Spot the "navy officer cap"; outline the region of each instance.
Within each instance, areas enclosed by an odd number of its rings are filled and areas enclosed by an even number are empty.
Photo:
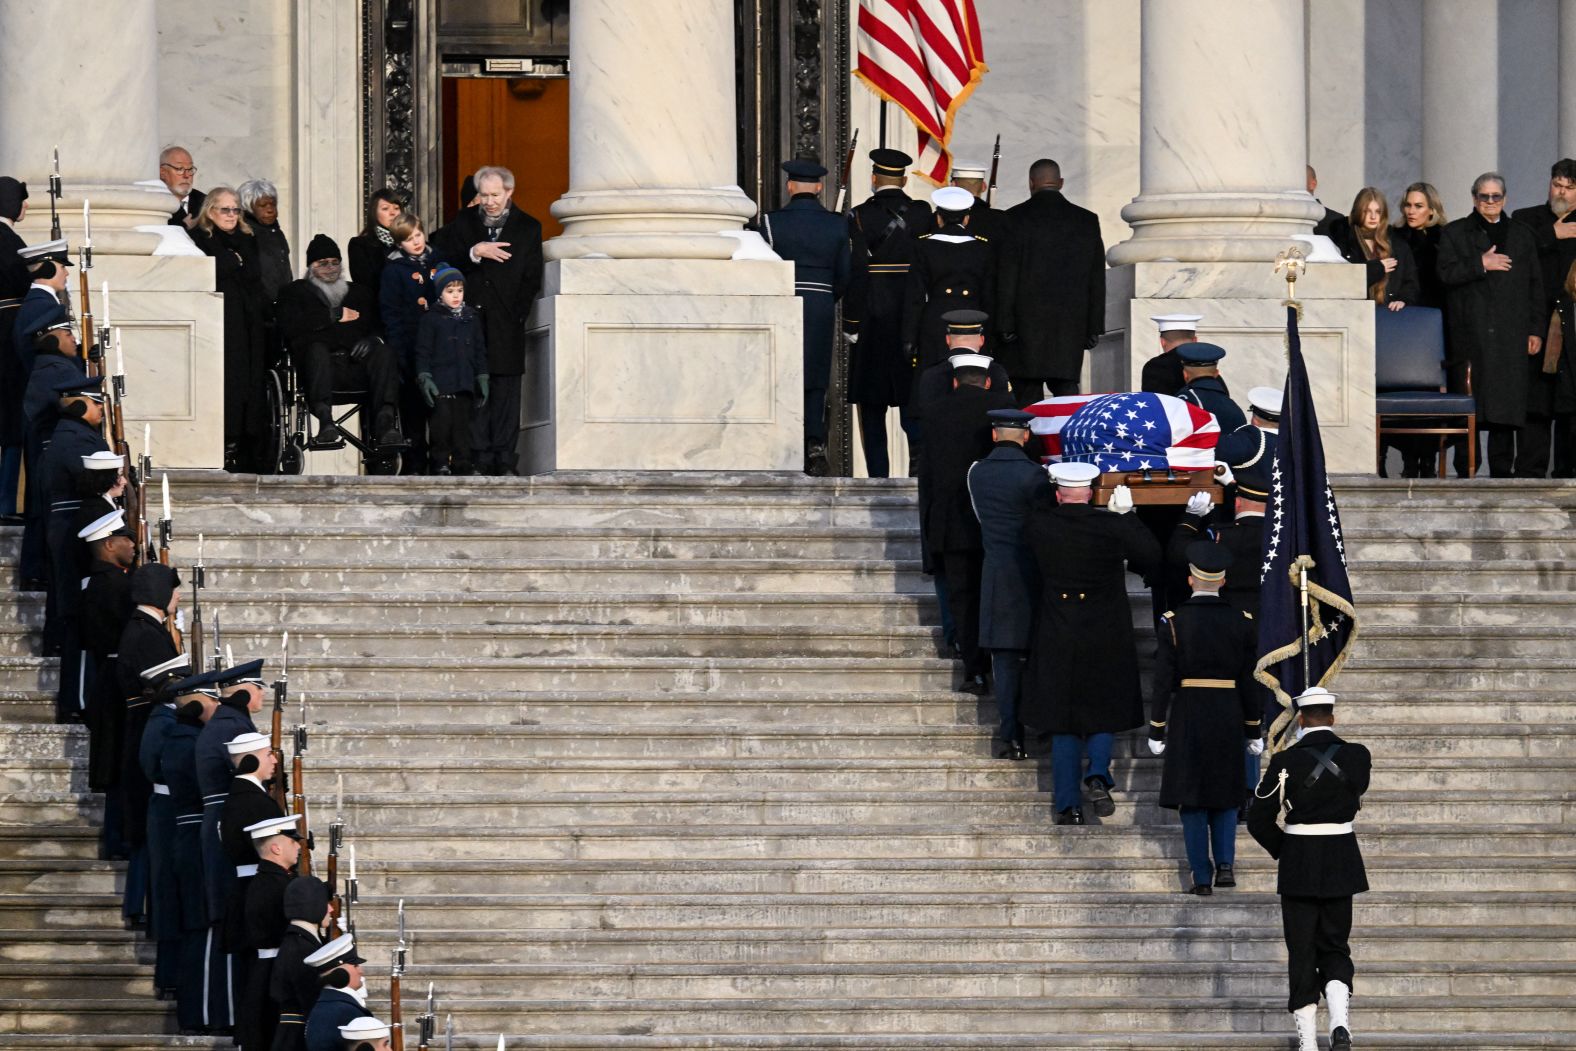
[[[97,398],[102,398],[102,388],[104,376],[100,375],[90,377],[83,375],[77,375],[56,383],[53,389],[56,394],[63,398],[77,396]]]
[[[899,150],[887,148],[878,148],[870,151],[869,156],[872,162],[872,167],[875,174],[887,176],[901,176],[906,174],[907,169],[913,162],[913,157]]]
[[[218,697],[218,687],[227,672],[223,670],[211,670],[184,679],[176,683],[171,690],[176,697],[199,692]]]
[[[948,333],[965,335],[982,332],[989,316],[986,312],[973,309],[957,309],[942,313],[942,320],[946,324]]]
[[[790,179],[803,182],[819,181],[827,175],[827,168],[812,159],[803,159],[797,158],[783,162],[781,167]]]
[[[251,661],[242,663],[228,669],[224,669],[219,672],[220,677],[215,681],[221,686],[229,686],[247,680],[260,680],[264,659],[256,659]]]
[[[1179,345],[1174,352],[1178,355],[1184,365],[1210,365],[1217,364],[1226,354],[1225,349],[1215,344],[1200,342]]]
[[[1022,409],[990,409],[987,414],[992,426],[996,428],[1008,428],[1029,429],[1034,418],[1034,415]]]

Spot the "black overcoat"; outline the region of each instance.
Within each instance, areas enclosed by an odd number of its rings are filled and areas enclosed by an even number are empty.
[[[1415,304],[1443,310],[1446,302],[1446,289],[1438,275],[1438,252],[1443,226],[1413,228],[1403,225],[1391,227],[1391,242],[1405,242],[1413,258],[1419,289]]]
[[[255,727],[243,703],[222,703],[201,730],[195,749],[196,771],[203,802],[203,817],[201,839],[206,900],[210,922],[216,924],[222,919],[226,902],[235,878],[235,865],[227,862],[220,834],[220,821],[234,775],[227,748],[228,742],[243,733],[255,732]]]
[[[220,816],[220,838],[226,862],[237,875],[224,904],[221,947],[227,952],[241,952],[251,948],[246,942],[246,903],[253,876],[242,874],[240,870],[257,864],[259,860],[252,839],[244,830],[252,824],[286,815],[265,789],[248,777],[238,776],[233,779]]]
[[[130,616],[120,639],[116,668],[117,683],[126,708],[122,732],[119,774],[125,809],[123,819],[125,841],[133,847],[141,845],[146,837],[146,807],[153,788],[144,773],[140,761],[141,740],[151,711],[153,694],[145,688],[140,672],[177,656],[178,652],[165,624],[138,608]]]
[[[498,236],[492,239],[482,221],[480,206],[463,209],[454,220],[432,235],[438,252],[466,275],[466,301],[478,310],[485,324],[489,374],[494,377],[522,375],[525,367],[526,320],[541,289],[544,270],[541,223],[513,203]],[[506,262],[472,261],[470,251],[475,244],[489,239],[507,243],[511,258]]]
[[[918,350],[918,369],[922,371],[947,359],[949,352],[946,342],[947,325],[942,316],[952,310],[969,309],[990,312],[995,298],[995,246],[985,238],[954,224],[938,231],[928,232],[917,237],[914,261],[907,278],[903,316],[903,342]]]
[[[19,313],[20,301],[29,291],[31,279],[18,253],[26,244],[9,225],[0,223],[0,446],[21,446],[25,432],[25,419],[22,413],[22,398],[30,365],[31,353],[22,354],[17,351],[13,329]]]
[[[917,236],[933,227],[932,212],[927,204],[911,199],[898,188],[885,188],[850,210],[848,217],[852,265],[850,287],[844,303],[844,330],[858,336],[858,342],[850,348],[848,396],[849,403],[894,406],[909,404],[915,369],[903,348],[902,321],[908,276],[913,260]]]
[[[1533,235],[1525,225],[1503,217],[1491,230],[1475,213],[1446,225],[1441,240],[1438,261],[1439,275],[1448,289],[1448,346],[1452,354],[1470,363],[1480,425],[1522,426],[1526,421],[1531,376],[1541,363],[1541,352],[1529,362],[1527,337],[1546,335],[1548,318],[1543,312],[1544,302],[1540,267]],[[1512,258],[1511,270],[1485,272],[1480,256],[1492,246]]]
[[[1285,795],[1292,805],[1286,816],[1287,823],[1312,824],[1352,822],[1370,782],[1371,756],[1363,745],[1342,741],[1332,730],[1319,729],[1305,734],[1299,742],[1274,756],[1260,782],[1248,815],[1249,832],[1279,864],[1277,893],[1287,896],[1340,899],[1369,889],[1356,833],[1326,836],[1287,835],[1277,823],[1281,808],[1276,788],[1282,771],[1286,771]],[[1310,787],[1306,782],[1319,765],[1315,757],[1334,745],[1338,746],[1332,760],[1342,772],[1342,778],[1325,771]]]
[[[1239,807],[1246,791],[1243,757],[1248,740],[1260,736],[1260,700],[1252,676],[1257,650],[1257,630],[1251,616],[1234,608],[1218,595],[1194,595],[1161,617],[1151,696],[1150,737],[1166,741],[1159,804],[1162,808],[1199,807],[1222,810]]]
[[[322,939],[292,922],[284,929],[270,979],[270,997],[280,1014],[280,1024],[275,1033],[272,1051],[304,1051],[306,1017],[321,991],[317,970],[304,964],[304,959],[322,947]]]
[[[176,889],[179,897],[182,929],[185,933],[204,932],[208,925],[203,876],[203,862],[200,836],[203,810],[201,792],[197,778],[195,752],[201,725],[200,720],[177,715],[175,724],[165,736],[160,756],[160,770],[170,788],[176,823],[172,854],[177,874]]]
[[[113,563],[94,561],[91,565],[79,615],[79,640],[93,665],[92,688],[83,717],[89,731],[89,789],[103,793],[118,783],[126,707],[116,672],[116,655],[121,636],[134,608],[130,599],[130,573]]]
[[[1103,329],[1105,304],[1105,251],[1097,215],[1068,201],[1058,190],[1042,190],[1006,212],[1010,230],[1000,268],[997,328],[1018,338],[999,349],[1004,365],[1013,377],[1072,380],[1080,377],[1085,350]]]
[[[931,553],[981,551],[980,527],[969,501],[967,477],[971,465],[990,451],[991,437],[988,410],[1013,407],[1011,395],[1007,391],[963,385],[942,398],[927,402],[919,423],[923,429],[924,445],[917,472],[922,539]]]
[[[278,950],[287,924],[283,906],[285,889],[293,877],[289,872],[271,861],[261,860],[258,864],[258,873],[249,880],[243,914],[243,933],[244,951],[252,958],[247,969],[238,1018],[237,1041],[243,1048],[271,1048],[275,1042],[279,1016],[270,993],[276,958],[257,955],[259,950]]]
[[[1030,514],[1026,537],[1040,574],[1041,587],[1020,705],[1021,722],[1045,732],[1082,735],[1129,730],[1144,724],[1143,697],[1126,576],[1129,571],[1148,577],[1159,569],[1161,545],[1134,514],[1120,514],[1086,504],[1056,504],[1054,491],[1045,493]]]
[[[1418,268],[1407,239],[1396,237],[1391,233],[1391,255],[1397,263],[1386,279],[1384,303],[1418,304],[1422,295]],[[1366,270],[1365,279],[1369,288],[1386,277],[1381,258],[1369,259],[1348,217],[1343,217],[1332,226],[1328,235],[1348,263],[1364,264]]]
[[[1517,210],[1511,218],[1526,225],[1533,233],[1539,258],[1544,300],[1541,315],[1546,327],[1560,306],[1566,279],[1576,261],[1576,238],[1560,239],[1555,235],[1555,225],[1560,218],[1545,204]],[[1547,347],[1532,359],[1529,383],[1529,411],[1542,416],[1571,413],[1576,397],[1571,388],[1572,353],[1576,353],[1576,337],[1567,319],[1562,322],[1564,348],[1554,373],[1545,373],[1543,369]],[[1576,213],[1562,220],[1567,224],[1576,224]]]
[[[256,237],[239,230],[228,232],[216,229],[210,234],[198,226],[189,231],[199,248],[215,260],[216,290],[223,295],[225,432],[226,442],[260,441],[268,426],[264,390],[268,363],[264,330],[268,307]]]
[[[979,645],[985,649],[1027,649],[1030,641],[1035,600],[1040,590],[1038,571],[1023,535],[1032,506],[1051,488],[1047,472],[1014,442],[997,442],[988,455],[968,469],[968,490],[980,529],[984,553],[981,587]]]

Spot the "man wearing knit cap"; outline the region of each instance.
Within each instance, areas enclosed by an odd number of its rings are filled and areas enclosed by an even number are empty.
[[[18,253],[26,244],[13,228],[26,215],[28,191],[25,184],[8,175],[0,178],[0,519],[9,518],[18,512],[17,493],[25,441],[25,420],[22,414],[22,397],[28,374],[15,349],[13,329],[22,298],[27,292],[32,279]]]
[[[1257,789],[1248,820],[1249,832],[1278,863],[1278,883],[1287,953],[1290,992],[1287,1009],[1293,1013],[1301,1051],[1317,1051],[1317,1008],[1322,993],[1329,1007],[1330,1051],[1350,1051],[1349,1003],[1355,974],[1349,945],[1354,895],[1369,889],[1353,823],[1370,780],[1371,756],[1364,746],[1343,740],[1334,733],[1336,697],[1320,687],[1311,687],[1294,700],[1301,735],[1297,743],[1275,755]]]
[[[398,364],[392,351],[376,335],[373,320],[376,313],[372,291],[347,281],[338,244],[320,232],[309,242],[306,253],[307,275],[285,286],[279,296],[277,312],[280,335],[291,355],[311,413],[319,421],[318,442],[331,442],[338,439],[332,408],[334,390],[366,390],[363,410],[372,412],[372,431],[380,445],[400,445],[404,440],[398,429],[397,408],[399,392]]]
[[[299,876],[290,881],[284,892],[282,911],[287,925],[282,934],[270,981],[270,998],[279,1014],[279,1027],[276,1031],[273,1051],[304,1051],[306,1015],[316,1003],[321,988],[317,968],[307,966],[305,960],[324,945],[323,931],[332,917],[331,892],[326,882],[311,876]]]

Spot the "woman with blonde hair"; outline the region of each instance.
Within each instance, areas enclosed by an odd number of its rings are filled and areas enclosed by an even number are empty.
[[[1366,264],[1370,297],[1377,303],[1384,304],[1393,311],[1402,309],[1407,303],[1416,301],[1419,294],[1417,272],[1410,248],[1400,241],[1392,241],[1387,200],[1379,189],[1369,186],[1359,191],[1347,216],[1332,223],[1329,235],[1348,262]]]
[[[195,243],[215,261],[216,291],[223,293],[224,331],[225,469],[234,472],[272,471],[273,466],[260,462],[268,437],[265,396],[266,368],[264,329],[266,306],[258,248],[251,228],[243,217],[240,197],[234,188],[223,186],[209,190],[190,232]]]
[[[1445,288],[1438,276],[1436,265],[1440,238],[1443,228],[1448,221],[1440,195],[1435,187],[1426,182],[1413,182],[1404,191],[1400,208],[1402,221],[1391,227],[1391,243],[1402,242],[1410,249],[1417,274],[1419,293],[1414,304],[1443,309],[1445,302]]]

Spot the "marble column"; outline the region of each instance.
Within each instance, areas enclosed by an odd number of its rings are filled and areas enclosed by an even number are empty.
[[[570,191],[551,208],[566,230],[545,247],[549,259],[583,257],[729,259],[738,245],[719,231],[739,229],[756,208],[736,184],[734,5],[728,0],[675,0],[663,3],[629,3],[625,0],[576,0],[571,10],[570,55]]]
[[[1429,0],[1423,6],[1423,178],[1439,189],[1448,217],[1457,218],[1472,210],[1470,187],[1477,174],[1499,167],[1500,89],[1499,4],[1490,0]]]
[[[1140,195],[1121,211],[1134,235],[1107,253],[1113,265],[1160,259],[1187,261],[1270,261],[1297,235],[1307,235],[1323,210],[1305,193],[1306,133],[1305,30],[1303,0],[1262,0],[1246,6],[1238,0],[1144,0],[1142,8],[1142,51]]]
[[[1559,132],[1560,156],[1570,158],[1576,158],[1576,0],[1560,0],[1559,19]]]

